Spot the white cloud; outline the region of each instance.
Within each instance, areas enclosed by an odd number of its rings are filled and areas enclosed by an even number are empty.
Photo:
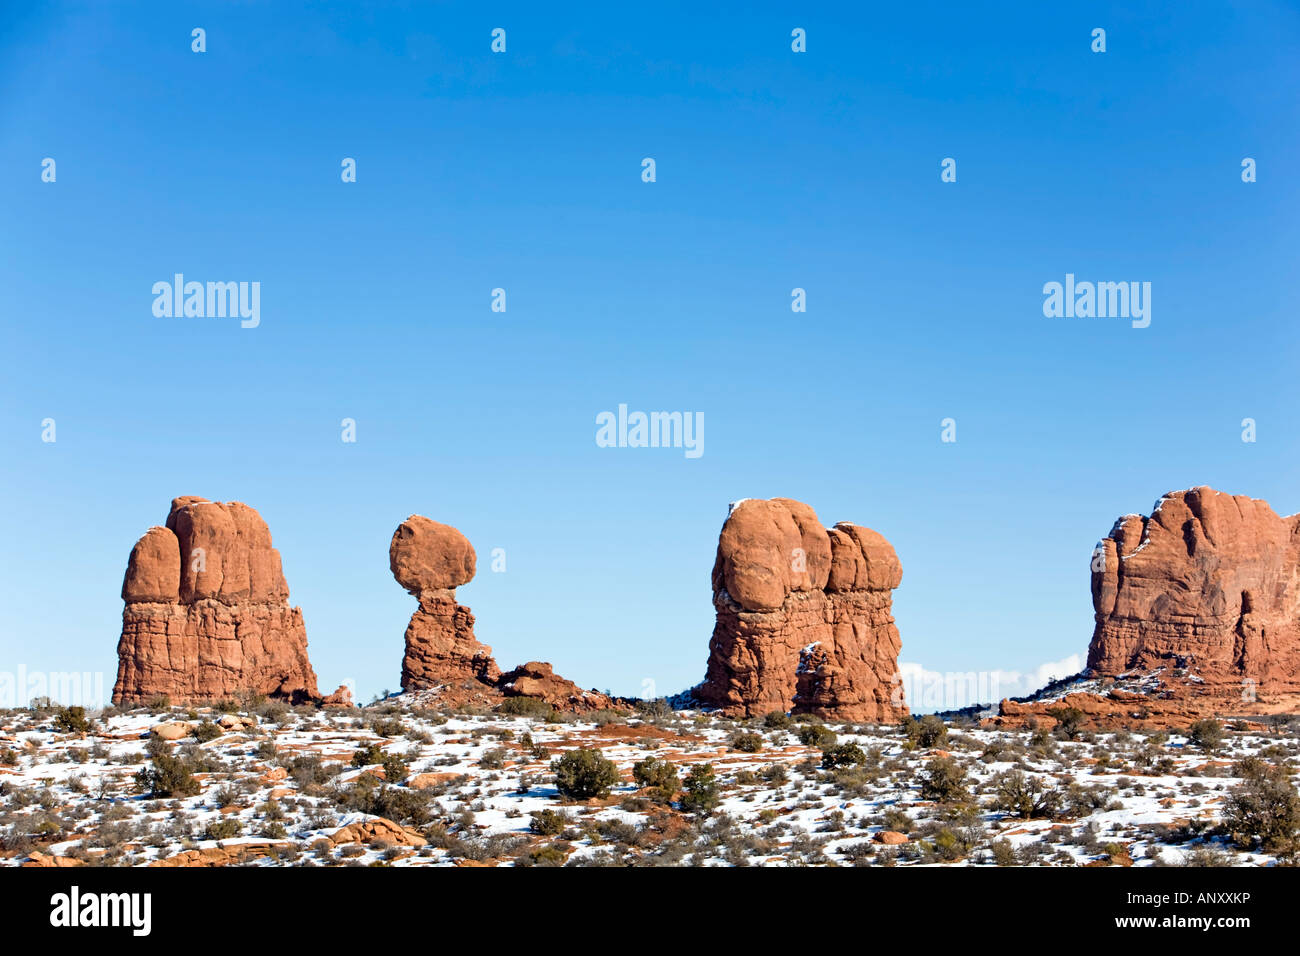
[[[1006,670],[951,672],[932,671],[915,662],[900,661],[899,667],[909,708],[914,714],[962,708],[975,704],[995,704],[1003,698],[1025,696],[1055,680],[1075,674],[1084,669],[1084,659],[1076,653],[1059,660],[1046,662],[1028,671]]]

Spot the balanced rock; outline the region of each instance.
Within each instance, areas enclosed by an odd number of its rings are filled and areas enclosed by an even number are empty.
[[[721,532],[712,578],[717,617],[705,680],[693,693],[702,702],[731,715],[756,716],[772,711],[813,713],[831,720],[898,722],[907,715],[897,663],[901,641],[891,613],[892,591],[901,582],[901,566],[890,543],[875,531],[844,522],[826,530],[810,506],[789,498],[746,499],[733,505]]]
[[[549,663],[530,662],[502,675],[489,646],[479,642],[474,633],[475,618],[469,608],[457,603],[455,588],[472,581],[476,566],[476,552],[466,537],[457,529],[414,514],[395,530],[390,546],[390,568],[397,581],[420,601],[406,629],[401,684],[404,691],[435,691],[444,705],[499,705],[506,696],[536,697],[565,712],[582,712],[619,706],[608,696],[584,689],[554,673]]]
[[[418,598],[420,604],[406,628],[401,683],[404,690],[421,690],[464,681],[474,681],[493,687],[500,673],[489,646],[479,642],[474,635],[474,617],[469,608],[457,603],[454,588],[469,582],[474,577],[476,562],[474,548],[459,530],[414,514],[395,530],[390,546],[390,568],[397,582]]]
[[[164,696],[179,704],[227,698],[243,693],[257,693],[298,702],[319,697],[315,676],[307,656],[307,642],[301,609],[289,606],[287,585],[268,528],[256,511],[239,502],[220,503],[191,496],[174,499],[164,527],[150,528],[132,550],[122,588],[123,626],[118,648],[119,667],[112,698],[114,704],[142,703]]]

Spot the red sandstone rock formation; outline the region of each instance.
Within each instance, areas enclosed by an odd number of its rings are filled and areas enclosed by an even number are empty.
[[[298,701],[319,698],[315,676],[306,654],[307,643],[301,610],[288,605],[288,588],[268,528],[256,511],[239,502],[219,503],[189,496],[174,499],[165,527],[151,527],[133,548],[123,583],[123,627],[118,649],[119,667],[112,698],[114,704],[141,703],[165,695],[175,703],[221,699],[252,692]]]
[[[901,642],[891,614],[891,591],[901,582],[901,566],[889,541],[870,529],[842,522],[826,530],[811,507],[788,498],[746,499],[734,505],[721,531],[713,575],[714,600],[717,616],[705,681],[694,692],[703,703],[733,715],[757,716],[772,711],[813,713],[832,720],[897,722],[907,715],[897,663]]]
[[[491,648],[476,639],[473,628],[475,619],[469,608],[456,602],[455,588],[468,583],[476,572],[476,554],[470,542],[456,529],[415,514],[396,529],[390,547],[390,567],[397,581],[421,602],[406,630],[402,677],[403,691],[439,690],[444,701],[459,703],[499,703],[504,696],[523,696],[541,699],[562,711],[586,711],[616,706],[609,697],[580,687],[553,673],[550,663],[530,662],[503,676],[492,654]]]
[[[401,683],[405,690],[427,689],[443,684],[470,680],[493,686],[500,674],[489,647],[479,642],[473,634],[474,617],[469,608],[456,603],[455,588],[471,581],[476,568],[474,547],[457,529],[414,514],[396,529],[390,545],[390,569],[399,583],[420,600],[406,631]]]
[[[1279,518],[1266,502],[1202,487],[1163,496],[1149,518],[1131,514],[1119,519],[1102,545],[1101,568],[1091,574],[1096,623],[1087,665],[1098,674],[1112,676],[1134,670],[1185,669],[1208,684],[1240,691],[1244,681],[1254,681],[1259,691],[1300,692],[1300,515]]]
[[[1280,518],[1264,501],[1199,487],[1162,496],[1150,516],[1127,515],[1118,519],[1093,556],[1092,591],[1096,622],[1087,662],[1094,687],[1055,701],[1004,701],[994,722],[1004,725],[1051,717],[1051,710],[1071,706],[1083,711],[1090,726],[1184,726],[1203,716],[1275,714],[1295,705],[1300,689],[1300,514]]]
[[[506,696],[521,696],[541,699],[559,711],[579,712],[613,708],[617,705],[610,697],[594,691],[584,690],[574,683],[554,673],[551,664],[544,662],[528,662],[501,676],[498,685]]]

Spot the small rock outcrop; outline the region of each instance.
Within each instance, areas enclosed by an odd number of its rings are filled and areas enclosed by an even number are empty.
[[[123,626],[118,647],[119,667],[112,697],[113,704],[136,704],[167,696],[173,703],[197,703],[253,693],[300,702],[319,699],[316,678],[307,656],[307,642],[301,609],[288,605],[289,590],[268,527],[255,510],[239,502],[220,503],[193,496],[174,498],[164,526],[150,528],[132,550],[123,584]]]
[[[610,697],[597,692],[583,689],[574,683],[554,673],[551,664],[544,662],[528,662],[501,676],[497,685],[506,696],[519,696],[540,699],[560,711],[577,712],[614,708],[618,706]]]
[[[754,716],[773,711],[815,714],[830,720],[898,722],[908,715],[897,665],[901,641],[891,613],[892,591],[901,581],[901,566],[891,544],[876,531],[844,522],[825,529],[810,506],[789,498],[746,499],[733,505],[721,531],[712,578],[716,619],[705,680],[692,693],[698,701],[732,715]]]
[[[534,697],[564,711],[584,711],[616,706],[608,696],[583,689],[554,673],[549,663],[530,661],[503,676],[493,656],[491,647],[480,642],[474,634],[475,618],[469,608],[457,602],[455,589],[472,581],[476,571],[476,552],[466,537],[456,528],[413,514],[396,529],[389,547],[390,568],[396,580],[420,602],[406,629],[401,684],[404,691],[437,690],[447,702],[498,702],[508,696]]]

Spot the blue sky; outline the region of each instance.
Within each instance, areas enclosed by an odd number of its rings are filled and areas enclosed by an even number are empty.
[[[624,694],[678,692],[702,678],[713,619],[708,574],[729,500],[784,495],[810,502],[826,524],[848,519],[886,534],[905,567],[894,605],[906,660],[935,671],[1028,670],[1084,652],[1091,632],[1088,555],[1119,514],[1148,510],[1161,492],[1201,484],[1267,499],[1281,513],[1300,511],[1300,422],[1296,421],[1297,65],[1300,13],[1284,4],[1243,4],[917,6],[895,9],[766,4],[545,11],[535,5],[395,4],[361,15],[343,4],[58,4],[0,12],[0,309],[3,325],[0,671],[115,671],[122,575],[131,546],[179,494],[248,502],[269,522],[324,690],[350,677],[363,698],[398,685],[404,627],[416,603],[390,577],[386,551],[393,529],[412,512],[460,527],[480,551],[480,575],[458,592],[503,666],[541,658],[580,683]],[[1070,272],[1082,279],[1152,282],[1152,323],[1044,317],[1042,286]],[[151,286],[179,271],[191,279],[260,281],[262,322],[153,316]],[[595,416],[618,407],[704,413],[705,452],[596,447]],[[507,53],[489,52],[492,28],[507,30]],[[488,552],[505,548],[507,572],[490,573]],[[340,182],[342,158],[357,159],[357,183]],[[942,158],[957,159],[957,183],[940,182]],[[1242,157],[1258,161],[1258,182],[1241,182]],[[190,52],[192,28],[207,30],[207,53]],[[790,311],[792,288],[807,289],[807,313]],[[1107,29],[1107,52],[1090,52],[1092,28]],[[807,53],[790,51],[792,28],[807,30]],[[357,442],[340,441],[342,418],[357,420]],[[41,182],[42,158],[57,160],[57,182]],[[641,182],[642,158],[656,159],[657,182]],[[489,310],[495,287],[507,289],[507,312]],[[957,442],[939,441],[945,417],[957,420]],[[41,442],[42,419],[56,419],[57,442]],[[1244,417],[1257,420],[1258,441],[1240,440]]]

